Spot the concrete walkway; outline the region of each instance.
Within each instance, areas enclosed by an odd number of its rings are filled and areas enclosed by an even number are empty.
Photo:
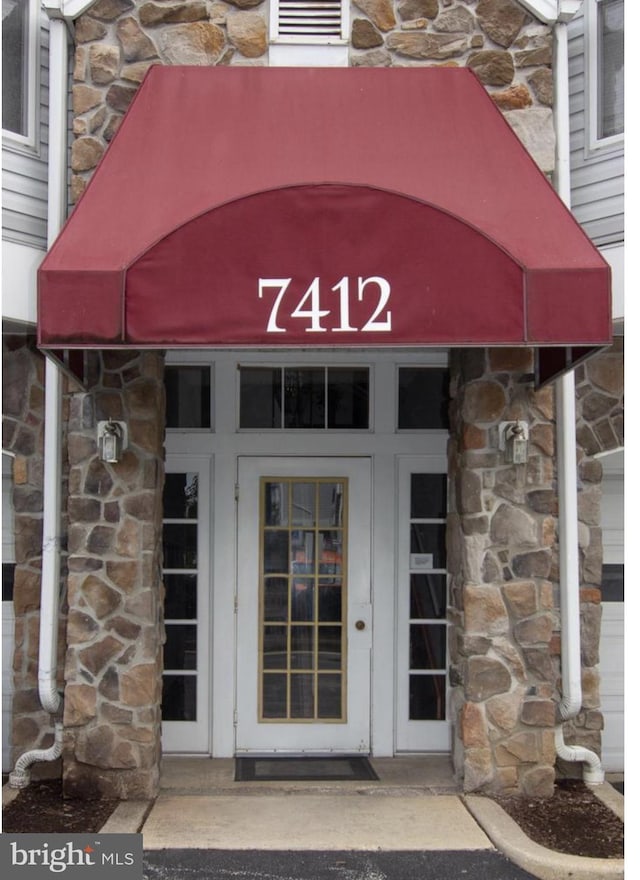
[[[432,756],[427,758],[371,759],[380,781],[320,782],[233,782],[234,764],[232,759],[168,759],[163,762],[162,790],[143,826],[144,849],[191,848],[286,850],[413,850],[492,849],[492,844],[462,802],[453,779],[448,758]]]
[[[541,880],[622,880],[623,860],[601,860],[558,854],[533,843],[494,801],[476,796],[464,796],[455,783],[448,756],[422,756],[370,760],[380,779],[376,781],[324,782],[234,782],[234,759],[182,758],[173,757],[163,759],[161,793],[152,806],[141,802],[121,802],[102,832],[142,831],[144,850],[216,851],[363,852],[504,852],[513,863]],[[622,818],[624,798],[607,783],[593,790]]]

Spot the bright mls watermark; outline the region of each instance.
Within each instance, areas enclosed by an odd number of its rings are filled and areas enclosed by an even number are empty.
[[[108,878],[116,880],[143,880],[143,850],[142,835],[138,834],[13,834],[1,834],[0,839],[0,868],[3,878],[33,878],[37,880],[63,874],[65,878],[85,878],[89,880]]]

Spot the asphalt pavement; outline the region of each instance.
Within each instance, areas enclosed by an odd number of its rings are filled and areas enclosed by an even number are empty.
[[[492,851],[331,851],[231,851],[196,849],[149,850],[144,852],[144,880],[535,880],[534,876],[515,865],[500,853]]]

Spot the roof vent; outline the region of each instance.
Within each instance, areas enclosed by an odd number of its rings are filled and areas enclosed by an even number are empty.
[[[307,37],[311,42],[330,41],[343,38],[342,30],[343,18],[343,5],[342,0],[279,0],[278,7],[278,38],[291,38],[297,42],[302,41]]]

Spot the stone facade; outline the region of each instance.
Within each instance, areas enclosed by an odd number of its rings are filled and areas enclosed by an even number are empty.
[[[164,0],[160,2],[125,0],[99,0],[76,21],[76,47],[72,94],[75,138],[71,156],[73,201],[79,198],[132,100],[145,73],[152,64],[185,65],[269,65],[268,21],[268,0]],[[471,67],[545,173],[552,173],[554,165],[552,54],[552,29],[537,22],[512,0],[363,0],[351,6],[350,65],[376,67],[441,65]]]
[[[525,349],[489,349],[452,352],[450,470],[452,488],[448,534],[451,593],[451,676],[455,766],[466,790],[485,789],[549,795],[554,777],[553,731],[559,688],[558,546],[553,391],[531,390],[532,352]],[[79,796],[153,797],[157,791],[160,761],[160,706],[162,659],[161,511],[164,414],[161,353],[102,352],[87,391],[65,397],[68,545],[67,608],[61,622],[60,685],[65,687],[64,779],[66,792]],[[99,0],[77,21],[73,92],[72,197],[79,198],[151,64],[268,64],[267,0],[142,0]],[[553,173],[552,33],[509,0],[358,0],[351,8],[350,63],[354,66],[466,66],[471,67],[545,173]],[[43,360],[31,344],[9,340],[5,352],[4,448],[14,453],[17,564],[15,579],[16,639],[13,743],[15,755],[51,743],[50,719],[39,707],[36,688],[41,550]],[[622,445],[622,350],[615,346],[577,371],[584,691],[583,710],[567,728],[567,740],[599,749],[598,655],[602,545],[599,515],[601,468],[593,454]],[[528,464],[507,465],[498,449],[498,422],[517,417],[528,419],[532,431]],[[130,444],[120,464],[108,465],[98,460],[96,421],[110,417],[128,422]],[[38,766],[36,773],[59,772],[59,765]]]

